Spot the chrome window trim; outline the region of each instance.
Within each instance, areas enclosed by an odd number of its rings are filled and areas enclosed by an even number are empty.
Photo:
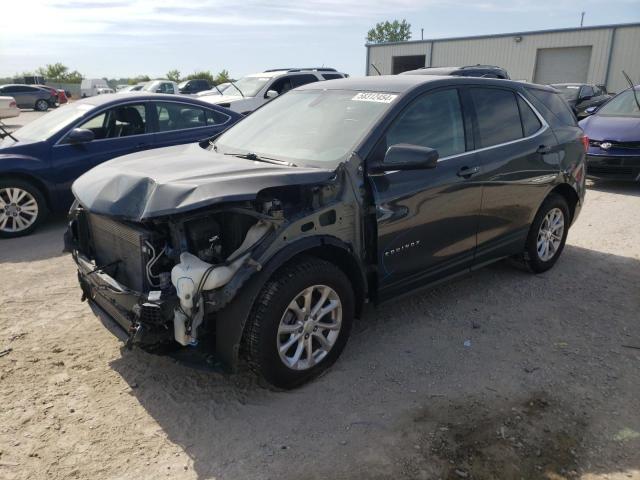
[[[134,104],[145,104],[158,101],[162,102],[177,103],[212,110],[208,107],[197,105],[182,101],[169,99],[170,100],[159,99],[161,100],[138,100],[133,99],[119,104],[116,106],[124,106]],[[226,125],[230,121],[232,117],[222,112],[217,112],[226,116],[227,120],[223,123],[219,124],[187,128],[189,129],[172,130],[165,132],[146,132],[142,134],[132,135],[125,137],[116,137],[119,138],[130,138],[141,137],[147,135],[151,135],[159,133],[163,133],[192,130],[200,128],[205,128]],[[97,109],[89,119],[78,121],[70,128],[66,135],[60,138],[53,146],[54,148],[60,145],[70,145],[67,143],[62,143],[69,133],[80,125],[87,122],[111,108],[114,108],[114,106]],[[95,139],[90,143],[113,140],[116,138]]]

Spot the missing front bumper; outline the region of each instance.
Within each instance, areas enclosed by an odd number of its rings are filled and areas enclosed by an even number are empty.
[[[134,291],[122,285],[105,272],[97,269],[95,265],[80,253],[75,253],[74,258],[78,267],[78,279],[83,292],[83,299],[88,299],[102,309],[127,335],[129,344],[135,344],[144,347],[157,346],[173,342],[172,318],[174,310],[177,304],[177,297],[172,294],[161,293],[158,297],[157,291],[150,300],[150,295]]]

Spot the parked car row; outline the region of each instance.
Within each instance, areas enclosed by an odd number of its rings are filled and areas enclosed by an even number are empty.
[[[377,302],[507,257],[516,257],[535,273],[549,270],[561,255],[569,228],[581,211],[587,173],[597,172],[598,164],[629,170],[640,176],[640,160],[633,138],[640,115],[640,102],[632,88],[584,112],[592,114],[579,124],[561,89],[483,76],[418,74],[350,79],[332,69],[277,69],[254,74],[199,96],[160,95],[141,92],[88,98],[41,117],[0,144],[0,236],[20,236],[34,230],[48,209],[63,209],[75,198],[64,243],[76,262],[83,296],[96,303],[127,332],[129,344],[154,350],[202,345],[233,371],[242,352],[252,368],[277,387],[291,388],[318,375],[338,358],[365,301]],[[587,100],[580,85],[576,100]],[[341,77],[324,84],[330,74]]]
[[[32,108],[38,111],[44,111],[59,104],[58,91],[53,88],[45,86],[17,84],[8,84],[6,85],[0,85],[0,96],[8,96],[13,98],[19,108],[31,109]]]

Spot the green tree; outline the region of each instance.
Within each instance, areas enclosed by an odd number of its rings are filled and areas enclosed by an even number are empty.
[[[386,21],[377,23],[375,27],[369,30],[366,38],[367,42],[372,43],[394,42],[411,40],[411,25],[404,19],[401,21],[395,20],[392,22]]]
[[[138,83],[150,81],[150,77],[147,75],[139,75],[137,76],[129,79],[128,82],[129,85],[134,85]]]
[[[175,82],[180,82],[181,77],[180,76],[180,71],[176,69],[173,69],[168,72],[167,71],[166,77],[167,79]]]
[[[66,73],[63,81],[67,83],[81,83],[83,78],[82,74],[76,70]]]
[[[37,73],[45,77],[46,79],[51,80],[61,81],[68,71],[68,67],[59,62],[54,64],[48,64],[44,67],[37,68]]]
[[[187,75],[184,79],[185,80],[200,79],[204,79],[208,80],[210,84],[214,84],[214,78],[211,72],[209,71],[196,71],[191,74]]]
[[[76,70],[70,72],[68,67],[59,62],[54,64],[48,64],[44,67],[41,67],[37,69],[36,73],[43,76],[48,80],[67,83],[80,83],[83,77],[81,73]]]
[[[215,79],[215,84],[217,85],[228,82],[230,78],[228,70],[224,69],[218,73]]]

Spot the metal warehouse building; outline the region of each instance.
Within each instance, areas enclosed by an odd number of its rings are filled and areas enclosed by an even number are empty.
[[[423,67],[461,66],[480,64],[496,65],[505,68],[513,79],[545,84],[567,82],[582,82],[605,85],[610,92],[618,92],[628,87],[620,71],[625,70],[635,82],[640,81],[640,23],[553,30],[535,31],[493,35],[372,44],[367,44],[367,75],[377,75],[376,67],[382,74],[394,74]]]

